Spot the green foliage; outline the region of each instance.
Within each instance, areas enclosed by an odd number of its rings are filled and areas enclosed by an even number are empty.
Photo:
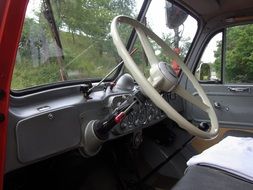
[[[81,35],[76,35],[75,38],[76,38],[75,42],[72,41],[71,34],[67,33],[61,33],[62,45],[63,43],[64,51],[65,59],[64,57],[65,67],[66,70],[69,74],[69,79],[95,78],[103,76],[112,69],[115,63],[115,58],[110,54],[104,51],[100,54],[101,53],[97,50],[97,46],[88,38]],[[72,75],[71,77],[71,72],[72,74],[76,73],[78,76]]]
[[[52,1],[52,6],[59,11],[58,20],[62,21],[57,23],[59,23],[59,27],[67,26],[71,32],[81,32],[86,35],[94,38],[102,40],[106,37],[109,32],[109,28],[111,20],[117,15],[122,14],[129,15],[133,14],[134,6],[134,1],[128,0],[98,0],[94,1],[86,0],[80,0],[78,1]]]
[[[56,41],[55,32],[52,26],[52,20],[48,17],[48,13],[43,5],[38,9],[34,10],[35,17],[26,17],[21,39],[19,45],[19,51],[16,62],[12,83],[12,89],[22,89],[45,84],[58,82],[62,80],[60,71],[63,70],[66,75],[67,80],[83,79],[88,78],[101,78],[111,70],[120,60],[109,33],[111,20],[117,15],[123,14],[135,17],[135,0],[81,0],[75,1],[59,0],[55,0],[51,2],[57,29],[58,29],[63,49],[59,51]],[[138,49],[134,56],[136,62],[148,77],[149,72],[149,66],[145,55],[139,42],[134,45]],[[132,28],[124,24],[119,26],[119,33],[125,44],[132,30]],[[190,44],[188,39],[182,39],[181,44],[181,56],[185,56]],[[171,62],[170,58],[164,56],[155,43],[152,44],[161,61]],[[164,36],[165,41],[170,45],[172,44],[173,36]]]
[[[225,59],[225,82],[230,83],[253,83],[253,25],[244,25],[240,26],[232,27],[227,29],[227,33]],[[220,41],[217,45],[218,49],[215,53],[215,66],[216,70],[220,70],[221,60],[221,47],[222,43]]]
[[[19,45],[19,52],[17,56],[16,64],[13,76],[12,85],[12,89],[22,89],[45,84],[61,81],[60,69],[64,69],[67,74],[67,80],[69,80],[101,77],[108,73],[119,59],[118,55],[109,34],[111,20],[117,15],[122,14],[134,16],[135,12],[134,7],[135,7],[134,0],[98,0],[94,1],[86,0],[73,1],[61,0],[53,0],[51,3],[57,28],[58,28],[63,49],[63,55],[62,59],[63,63],[59,64],[59,59],[57,62],[57,57],[62,57],[57,50],[57,45],[53,36],[52,28],[48,22],[44,17],[45,14],[43,4],[40,9],[34,10],[34,14],[37,18],[31,17],[26,17],[23,28],[22,36]],[[132,29],[124,25],[119,28],[121,36],[125,42]]]
[[[198,79],[203,80],[210,80],[211,75],[210,64],[207,64],[205,63],[201,65],[200,74],[200,78]]]
[[[215,59],[214,63],[213,67],[214,65],[214,69],[218,79],[221,79],[221,67],[222,61],[221,61],[222,59],[221,54],[222,50],[221,46],[222,48],[222,41],[218,41],[216,45],[217,46],[217,50],[215,52],[214,50],[214,55]]]
[[[55,63],[45,64],[39,67],[35,67],[30,64],[28,60],[27,61],[20,63],[16,64],[13,75],[14,76],[12,80],[12,89],[16,90],[23,89],[29,87],[37,86],[37,85],[53,83],[60,80],[59,70],[57,64]]]
[[[234,27],[228,29],[227,32],[227,36],[226,57],[226,77],[228,82],[253,82],[253,25],[246,25],[242,26]]]

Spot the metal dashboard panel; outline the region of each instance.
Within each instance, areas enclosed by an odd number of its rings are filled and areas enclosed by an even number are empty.
[[[67,107],[57,110],[50,110],[50,112],[45,112],[41,114],[19,121],[16,127],[17,149],[18,157],[20,161],[24,163],[31,162],[67,149],[69,149],[79,144],[80,140],[80,125],[78,115],[73,107]]]

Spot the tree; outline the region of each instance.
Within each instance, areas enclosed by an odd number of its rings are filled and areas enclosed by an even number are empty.
[[[102,56],[103,52],[109,52],[117,59],[118,56],[114,48],[110,48],[113,46],[112,41],[109,34],[110,30],[110,23],[115,16],[120,14],[129,15],[134,15],[135,0],[98,0],[94,1],[90,0],[68,1],[65,0],[61,1],[57,0],[51,2],[54,9],[59,14],[55,14],[56,21],[58,26],[60,30],[64,30],[67,26],[69,32],[72,34],[72,37],[74,43],[76,34],[85,36],[90,39],[92,44],[96,47],[100,57]],[[121,26],[120,33],[123,34],[124,38],[128,37],[130,33],[129,29],[125,26]]]
[[[229,83],[236,83],[253,82],[253,25],[245,25],[241,26],[232,27],[227,29],[226,41],[225,62],[225,81]],[[215,53],[215,65],[216,69],[221,69],[219,68],[221,57],[221,47],[222,43],[221,42],[217,44],[218,49]]]
[[[127,14],[132,13],[134,9],[134,0],[118,0],[120,1],[112,0],[98,0],[94,1],[88,0],[81,0],[79,1],[61,1],[61,3],[58,1],[52,1],[52,6],[59,12],[58,17],[58,23],[60,27],[67,26],[70,31],[75,33],[76,32],[82,33],[82,34],[93,38],[100,39],[104,40],[108,35],[109,31],[109,25],[111,21],[116,15],[123,14]]]

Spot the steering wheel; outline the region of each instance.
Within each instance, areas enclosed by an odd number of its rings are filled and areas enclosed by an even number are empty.
[[[154,33],[141,23],[131,18],[124,16],[116,16],[111,23],[111,33],[115,47],[116,46],[118,53],[124,61],[125,65],[141,88],[143,93],[150,98],[152,102],[166,114],[169,118],[173,120],[182,128],[186,130],[193,135],[203,138],[208,139],[216,137],[218,130],[218,121],[214,110],[208,98],[203,89],[189,69],[175,52],[161,39]],[[172,91],[199,108],[208,114],[211,125],[207,131],[202,130],[195,126],[178,113],[160,94],[160,91],[172,92]],[[147,80],[139,69],[127,50],[120,37],[117,28],[117,23],[124,23],[130,25],[135,28],[151,68],[150,69],[150,76]],[[182,70],[191,82],[198,93],[201,99],[197,98],[187,91],[184,88],[177,84],[178,78],[171,66],[163,62],[159,62],[152,48],[147,36],[153,40],[163,49],[165,54],[173,59],[178,63]]]

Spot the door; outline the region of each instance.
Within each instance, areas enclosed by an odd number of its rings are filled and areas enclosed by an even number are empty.
[[[253,131],[253,55],[253,41],[252,37],[253,29],[253,24],[245,25],[230,27],[214,35],[206,46],[198,65],[195,71],[195,75],[203,87],[214,107],[219,121],[220,131],[220,135],[213,143],[221,139],[224,134],[230,130],[237,131]],[[201,111],[195,107],[187,103],[187,116],[195,122],[208,122],[207,116]],[[192,92],[195,96],[199,96],[190,83],[187,83],[187,89]],[[209,146],[208,143],[202,143],[201,147],[200,151]],[[200,144],[199,140],[195,145]]]

